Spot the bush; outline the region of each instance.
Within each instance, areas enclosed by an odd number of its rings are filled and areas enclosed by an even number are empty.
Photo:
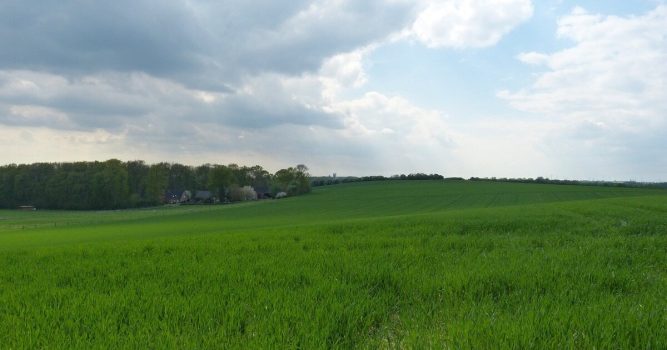
[[[240,201],[257,200],[257,194],[251,186],[237,187],[239,186],[234,186],[230,189],[229,196],[231,201],[236,202]]]

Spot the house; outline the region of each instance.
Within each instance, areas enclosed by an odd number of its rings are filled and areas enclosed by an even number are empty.
[[[194,197],[194,201],[198,203],[213,203],[214,199],[212,193],[209,191],[196,191],[196,193]]]
[[[174,190],[167,190],[165,193],[164,198],[164,202],[170,204],[177,204],[181,202],[181,200],[180,200],[182,196],[184,191]]]
[[[184,190],[179,200],[181,204],[182,203],[188,203],[192,201],[192,195],[191,191],[188,190]]]

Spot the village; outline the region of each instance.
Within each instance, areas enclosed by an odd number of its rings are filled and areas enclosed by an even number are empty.
[[[273,195],[268,187],[262,187],[257,190],[250,186],[245,186],[241,187],[235,186],[226,191],[226,196],[222,197],[215,196],[213,192],[208,190],[199,190],[195,191],[185,190],[169,190],[165,192],[163,203],[166,204],[177,205],[210,204],[216,204],[259,200],[280,199],[289,196],[286,192],[281,191]]]

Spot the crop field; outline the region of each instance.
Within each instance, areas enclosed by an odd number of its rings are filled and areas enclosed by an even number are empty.
[[[0,348],[298,348],[305,349],[328,348],[559,348],[624,348],[667,349],[667,190],[457,181],[394,181],[350,184],[318,188],[310,194],[293,198],[217,206],[187,206],[99,212],[0,211]]]

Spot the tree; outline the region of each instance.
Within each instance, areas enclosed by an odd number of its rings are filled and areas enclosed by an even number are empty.
[[[195,182],[193,190],[201,190],[209,187],[209,175],[212,168],[210,164],[204,164],[195,168],[194,172]]]
[[[294,168],[290,167],[291,168],[283,169],[277,171],[274,178],[279,187],[282,192],[288,192],[290,186],[293,182],[295,173]]]
[[[163,201],[165,192],[167,188],[170,165],[167,163],[159,163],[150,166],[148,175],[147,188],[147,199],[149,204],[157,204]]]
[[[302,164],[298,164],[295,170],[295,180],[298,194],[308,193],[311,190],[309,178],[310,178],[310,174],[308,172],[308,168]]]
[[[0,166],[0,208],[14,208],[20,205],[33,205],[40,208],[85,210],[94,209],[109,209],[155,205],[161,203],[167,190],[209,190],[222,200],[227,196],[244,200],[255,199],[258,191],[263,195],[267,192],[287,192],[292,195],[300,194],[310,191],[308,168],[302,164],[278,171],[274,176],[259,165],[250,167],[231,164],[227,166],[206,164],[195,168],[180,164],[159,163],[150,166],[139,160],[124,162],[114,159],[102,162],[42,163]],[[237,189],[233,196],[229,195],[232,188]]]
[[[125,164],[128,175],[128,184],[130,195],[130,205],[134,207],[146,205],[149,201],[147,197],[148,184],[148,180],[150,167],[142,161],[138,160],[136,161],[130,161]]]
[[[232,185],[233,174],[231,169],[225,166],[221,165],[215,165],[211,170],[209,176],[209,181],[208,188],[215,193],[215,194],[221,201],[226,195],[226,191],[228,187]]]
[[[14,183],[15,182],[14,178],[17,172],[17,168],[16,165],[8,165],[8,166],[0,168],[0,208],[11,208],[16,206],[15,202]]]
[[[236,185],[231,185],[229,192],[229,199],[233,202],[243,201],[256,200],[257,198],[257,194],[253,188],[249,186],[240,187]]]
[[[248,175],[248,168],[244,166],[242,167],[236,164],[231,163],[227,167],[230,172],[230,183],[239,186],[243,186],[249,182]]]
[[[179,164],[172,164],[169,173],[168,190],[183,191],[189,189],[194,189],[195,185],[195,174],[192,167],[187,166]]]
[[[279,170],[275,175],[275,180],[281,190],[291,195],[306,193],[311,190],[308,169],[305,165],[299,164],[295,168],[291,167],[286,169]]]
[[[125,207],[129,199],[128,180],[127,170],[119,160],[112,159],[102,163],[95,162],[95,173],[93,177],[92,188],[92,196],[91,203],[93,209],[113,209]]]

